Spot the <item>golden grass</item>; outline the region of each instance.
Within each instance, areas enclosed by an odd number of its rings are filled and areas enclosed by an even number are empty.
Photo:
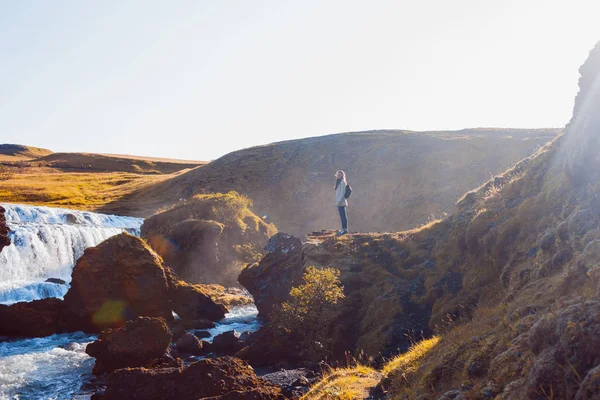
[[[302,397],[302,400],[344,400],[365,399],[369,397],[370,390],[377,385],[381,378],[381,374],[375,370],[366,366],[360,365],[352,368],[341,368],[333,370],[331,373],[325,375],[324,378],[311,388],[309,392]]]
[[[407,352],[396,356],[385,365],[382,371],[385,376],[393,372],[394,373],[406,374],[415,371],[419,366],[420,362],[439,342],[441,338],[438,336],[433,336],[432,338],[421,341],[412,345]]]
[[[0,180],[0,202],[9,202],[53,206],[63,206],[85,210],[93,210],[105,204],[120,198],[142,187],[159,182],[169,177],[169,175],[144,175],[120,172],[96,173],[64,173],[48,172],[43,169],[37,169],[30,173],[12,173],[6,179]]]

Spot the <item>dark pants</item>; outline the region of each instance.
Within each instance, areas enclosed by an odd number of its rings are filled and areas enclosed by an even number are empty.
[[[338,206],[338,208],[341,220],[343,230],[347,230],[348,228],[348,220],[345,206]]]

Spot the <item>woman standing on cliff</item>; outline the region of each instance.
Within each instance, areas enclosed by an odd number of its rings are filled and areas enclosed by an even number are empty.
[[[346,209],[348,205],[346,198],[346,189],[347,185],[346,175],[344,171],[340,170],[336,172],[336,182],[334,187],[335,193],[335,205],[338,209],[341,220],[342,228],[338,233],[339,235],[343,235],[348,233],[348,221]]]

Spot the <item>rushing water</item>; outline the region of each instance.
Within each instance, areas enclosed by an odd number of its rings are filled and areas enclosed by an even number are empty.
[[[29,301],[49,297],[63,297],[69,287],[68,285],[45,282],[47,278],[58,278],[70,283],[72,269],[76,261],[83,253],[86,248],[94,246],[112,236],[125,231],[138,235],[143,218],[124,217],[56,208],[10,204],[2,204],[6,210],[6,219],[12,244],[0,251],[0,304],[10,304],[20,301]]]
[[[88,247],[94,246],[114,235],[126,231],[138,235],[143,219],[116,216],[62,209],[8,204],[3,204],[6,210],[7,223],[11,231],[10,236],[13,243],[0,252],[0,303],[7,304],[49,297],[63,297],[70,286],[44,282],[48,278],[58,278],[70,283],[72,269],[76,261]],[[88,384],[93,380],[92,369],[95,361],[84,352],[87,343],[94,341],[97,337],[78,332],[69,334],[54,335],[42,338],[0,341],[0,400],[11,399],[29,400],[48,399],[89,399],[93,392],[93,385]],[[232,330],[240,332],[255,331],[261,326],[256,318],[258,311],[254,305],[234,307],[210,332],[209,342],[218,334]]]
[[[88,343],[94,341],[97,337],[78,332],[78,333],[54,335],[42,338],[17,340],[0,343],[0,400],[15,399],[27,400],[50,399],[89,399],[93,392],[93,386],[85,384],[93,380],[92,369],[95,361],[85,353],[85,348]],[[232,308],[225,318],[217,323],[215,328],[209,330],[212,336],[206,340],[211,341],[214,336],[227,331],[235,330],[239,332],[256,331],[260,326],[256,316],[258,312],[253,304]]]
[[[246,332],[255,332],[260,328],[261,324],[259,320],[257,319],[258,311],[254,304],[250,304],[231,308],[230,312],[225,315],[225,318],[217,323],[215,327],[207,330],[211,335],[209,338],[203,339],[211,343],[214,337],[225,332],[234,330],[241,333]]]
[[[92,379],[92,371],[94,359],[85,354],[85,346],[96,338],[80,333],[54,335],[42,338],[18,340],[0,343],[0,399],[88,399],[93,393],[82,390],[83,385]]]

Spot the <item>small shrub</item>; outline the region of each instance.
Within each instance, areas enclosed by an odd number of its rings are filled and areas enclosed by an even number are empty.
[[[344,297],[343,289],[339,279],[340,271],[333,268],[318,269],[311,265],[304,274],[304,285],[292,288],[290,292],[291,299],[283,303],[280,308],[273,313],[271,320],[271,325],[280,335],[292,335],[299,346],[299,354],[304,358],[311,361],[318,361],[327,357],[330,353],[331,340],[329,334],[333,322],[340,312],[340,302]]]

